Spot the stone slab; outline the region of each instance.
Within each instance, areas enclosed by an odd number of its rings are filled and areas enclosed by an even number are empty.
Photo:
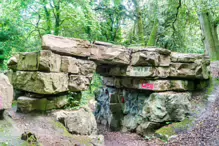
[[[17,89],[35,93],[40,94],[56,94],[68,91],[68,75],[64,73],[50,73],[36,72],[32,72],[19,71],[15,72],[10,72],[9,75],[11,79],[11,81],[15,89]]]
[[[17,100],[17,105],[18,111],[25,113],[28,113],[34,111],[41,111],[41,112],[54,109],[58,109],[62,108],[66,105],[68,104],[68,98],[66,94],[65,96],[61,96],[53,97],[52,100],[48,100],[48,99],[44,97],[45,98],[32,98],[24,96],[19,97]]]
[[[119,88],[124,88],[137,89],[144,90],[159,91],[172,91],[170,90],[177,91],[183,91],[194,90],[194,83],[193,81],[183,80],[147,80],[135,78],[119,78],[107,77],[103,77],[104,85]]]
[[[83,75],[87,76],[92,77],[94,73],[96,70],[96,64],[92,61],[87,60],[77,59],[73,57],[65,56],[60,57],[62,58],[61,65],[61,71],[67,73],[82,75]]]
[[[166,50],[167,49],[153,48],[148,48],[141,50],[133,51],[131,55],[131,65],[134,66],[169,66],[170,62],[170,51]]]

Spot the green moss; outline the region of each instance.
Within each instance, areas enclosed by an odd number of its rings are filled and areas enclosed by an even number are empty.
[[[87,136],[77,135],[73,135],[70,133],[68,131],[65,126],[61,123],[56,121],[53,121],[52,123],[55,127],[55,128],[59,129],[63,131],[63,135],[66,137],[72,138],[73,139],[78,142],[82,145],[86,145],[87,146],[92,145],[91,142],[91,138],[90,138]]]
[[[219,85],[219,80],[218,79],[214,79],[211,77],[210,76],[209,82],[209,86],[207,87],[206,94],[207,95],[206,98],[207,98],[209,94],[210,96],[215,89],[215,87]]]
[[[161,128],[156,131],[155,134],[160,138],[166,141],[172,136],[175,135],[177,135],[177,133],[188,129],[188,128],[192,126],[192,124],[193,120],[191,119],[186,119],[181,122],[173,123],[167,126]]]
[[[14,108],[17,107],[17,101],[15,99],[12,103],[12,107]]]
[[[52,124],[57,128],[63,130],[63,132],[64,136],[68,137],[72,137],[72,133],[71,135],[66,128],[62,123],[55,121],[54,120]]]

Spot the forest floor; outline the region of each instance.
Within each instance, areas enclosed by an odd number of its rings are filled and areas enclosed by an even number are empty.
[[[21,135],[25,132],[29,132],[33,133],[36,137],[39,144],[35,145],[30,145],[33,146],[37,146],[39,145],[46,146],[93,146],[93,143],[95,143],[92,138],[91,138],[87,136],[79,136],[70,134],[64,126],[60,123],[56,121],[54,117],[50,114],[39,114],[35,113],[31,114],[26,114],[18,113],[13,109],[11,110],[5,111],[4,120],[0,120],[0,146],[29,146],[26,141],[21,140]]]

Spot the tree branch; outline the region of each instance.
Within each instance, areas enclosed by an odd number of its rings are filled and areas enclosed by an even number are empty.
[[[175,15],[175,18],[172,24],[173,32],[172,36],[173,35],[174,36],[176,30],[175,25],[176,20],[177,22],[178,13],[179,15],[179,10],[182,4],[182,2],[183,1],[179,0],[179,5],[177,7],[177,11]]]

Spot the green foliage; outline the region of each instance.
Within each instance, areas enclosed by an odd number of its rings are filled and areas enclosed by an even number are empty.
[[[83,91],[82,93],[80,92],[74,92],[70,93],[69,98],[69,104],[66,108],[74,109],[78,109],[84,106],[88,105],[88,104],[90,100],[95,98],[95,92],[103,86],[102,80],[101,76],[95,73],[91,82],[91,83],[90,87],[88,91]]]
[[[45,34],[54,34],[69,37],[79,38],[88,40],[92,42],[96,40],[110,42],[127,46],[139,46],[146,45],[150,46],[154,45],[172,50],[173,51],[191,53],[204,53],[203,38],[197,13],[202,12],[208,12],[212,15],[211,24],[217,27],[219,23],[218,14],[218,4],[216,0],[211,1],[207,0],[182,1],[182,0],[145,1],[141,0],[102,0],[98,1],[90,0],[61,0],[63,1],[57,0],[12,0],[8,1],[0,1],[0,50],[4,50],[4,54],[0,53],[0,62],[2,66],[2,61],[4,58],[4,67],[0,67],[7,70],[6,65],[7,61],[14,53],[19,52],[37,51],[41,49],[41,37]]]

